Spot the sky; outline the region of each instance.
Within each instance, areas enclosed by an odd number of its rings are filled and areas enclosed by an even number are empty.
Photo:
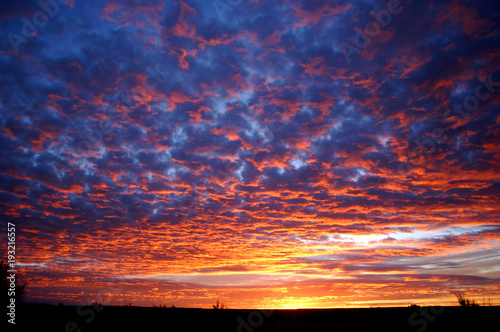
[[[95,301],[115,305],[210,307],[217,299],[231,308],[316,308],[427,305],[451,305],[455,300],[451,292],[460,290],[476,300],[489,299],[500,305],[500,60],[500,3],[495,1],[298,0],[142,1],[25,0],[0,2],[0,216],[4,240],[9,222],[16,225],[16,260],[19,278],[28,285],[25,302],[79,304]]]

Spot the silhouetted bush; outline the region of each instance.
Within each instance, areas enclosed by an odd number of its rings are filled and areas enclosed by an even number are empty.
[[[212,305],[213,309],[219,310],[226,309],[227,309],[227,306],[219,302],[219,300],[217,299],[215,304]]]
[[[467,298],[463,292],[452,292],[456,297],[459,304],[464,307],[474,307],[479,306],[479,303],[472,299]]]

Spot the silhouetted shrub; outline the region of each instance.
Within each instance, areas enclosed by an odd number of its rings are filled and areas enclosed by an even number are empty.
[[[455,295],[460,306],[467,307],[474,307],[479,306],[479,303],[472,299],[467,298],[463,292],[451,292]]]
[[[213,309],[219,310],[226,309],[227,309],[227,306],[219,302],[219,300],[217,299],[215,304],[212,305]]]

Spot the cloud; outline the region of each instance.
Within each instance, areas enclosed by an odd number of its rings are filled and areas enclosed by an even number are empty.
[[[60,12],[15,52],[8,38],[0,40],[0,62],[2,66],[0,106],[0,217],[18,226],[19,268],[31,288],[27,300],[72,303],[111,285],[123,285],[127,290],[113,298],[114,303],[158,304],[163,295],[185,306],[196,306],[200,298],[208,306],[216,294],[227,297],[229,307],[264,307],[263,301],[281,308],[301,297],[310,306],[405,304],[419,290],[423,301],[446,301],[432,292],[437,286],[462,288],[489,297],[499,284],[496,252],[499,246],[498,217],[499,122],[497,108],[500,101],[496,14],[499,4],[485,1],[467,4],[456,1],[431,1],[427,6],[405,3],[390,25],[347,63],[341,49],[341,43],[352,40],[357,28],[374,19],[370,12],[384,9],[384,1],[244,1],[220,18],[210,1],[135,1],[79,2],[58,8]],[[24,16],[30,21],[40,8],[34,1],[22,1],[1,10],[2,35],[23,33]],[[472,102],[477,90],[490,95],[465,117],[454,105]],[[385,290],[384,296],[374,296],[373,284]],[[357,303],[350,294],[361,294]]]

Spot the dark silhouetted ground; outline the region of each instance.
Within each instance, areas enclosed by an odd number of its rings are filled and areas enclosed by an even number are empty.
[[[382,331],[386,332],[397,331],[417,332],[498,331],[500,313],[500,307],[441,307],[441,310],[424,307],[402,308],[336,309],[275,310],[272,313],[254,310],[231,310],[168,308],[118,307],[84,307],[79,309],[75,306],[57,306],[33,304],[26,304],[16,309],[16,331],[48,331],[52,332],[63,331],[71,332],[100,331],[235,331],[243,332],[262,331],[302,331],[306,332],[321,331]]]

